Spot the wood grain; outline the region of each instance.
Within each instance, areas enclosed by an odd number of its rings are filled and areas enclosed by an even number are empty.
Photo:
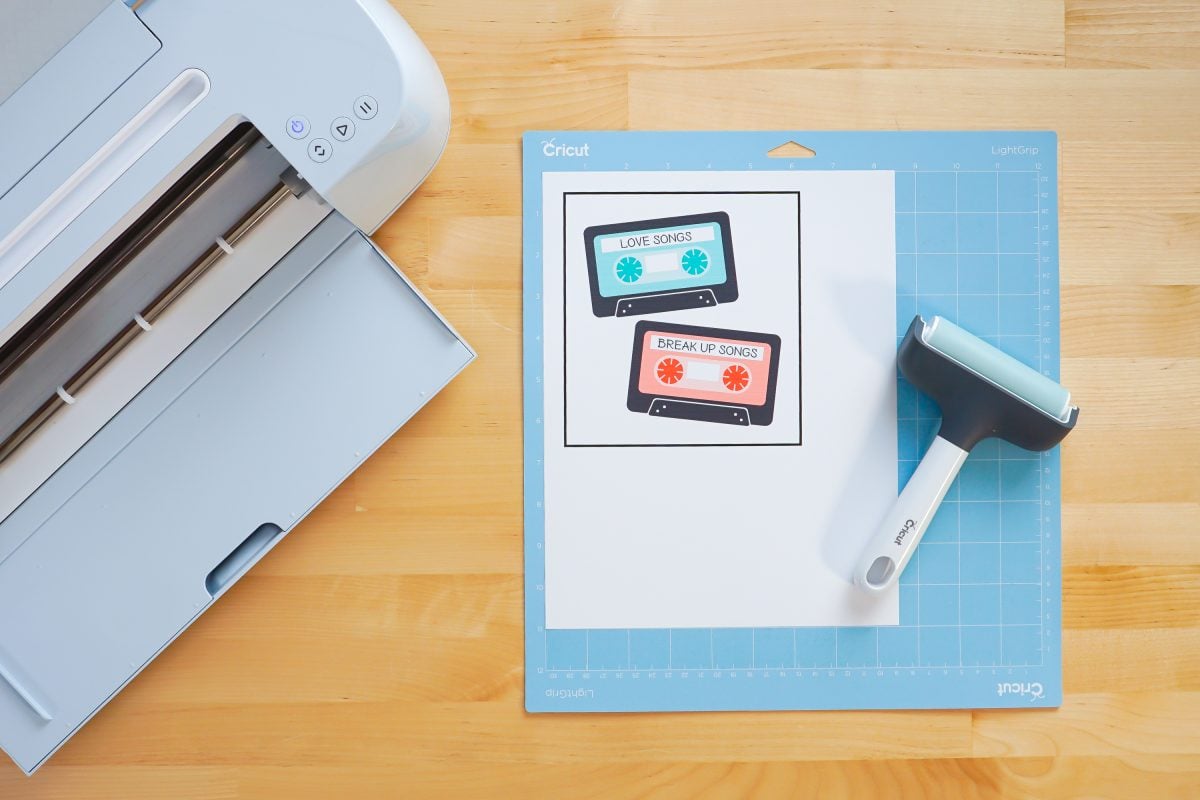
[[[817,70],[801,74],[793,70],[761,69],[638,70],[629,73],[629,125],[638,128],[675,128],[685,119],[702,129],[742,128],[997,129],[1056,129],[1065,145],[1073,141],[1187,143],[1184,132],[1200,123],[1200,105],[1186,101],[1196,96],[1197,72],[1190,70],[982,69],[859,69]],[[689,112],[700,93],[722,113],[696,116]]]
[[[1066,4],[1066,57],[1071,67],[1112,66],[1135,67],[1200,67],[1200,10],[1195,3],[1188,0],[1165,0],[1161,2],[1129,3],[1118,0],[1069,0]]]
[[[394,0],[439,59],[451,91],[455,120],[449,150],[427,183],[376,235],[382,245],[478,350],[481,358],[376,455],[75,738],[32,780],[0,764],[0,798],[729,797],[1200,798],[1200,147],[1200,4],[1183,0],[1027,0],[1012,3],[916,2],[723,2],[703,0],[457,2]],[[529,128],[977,129],[1050,128],[1060,132],[1063,373],[1085,409],[1080,428],[1064,446],[1064,705],[1060,710],[564,716],[529,716],[522,712],[520,133]],[[710,111],[695,114],[698,93]]]

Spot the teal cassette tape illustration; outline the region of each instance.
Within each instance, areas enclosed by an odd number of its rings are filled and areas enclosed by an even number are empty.
[[[629,316],[711,306],[736,300],[738,295],[729,218],[724,211],[587,227],[584,232],[593,312],[598,317]]]

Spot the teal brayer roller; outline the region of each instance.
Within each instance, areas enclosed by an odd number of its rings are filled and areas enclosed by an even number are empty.
[[[1075,425],[1079,414],[1067,389],[1024,364],[937,315],[927,322],[917,315],[909,327],[897,353],[900,371],[911,384],[934,400],[942,411],[941,426],[929,449],[873,537],[855,569],[854,582],[868,591],[879,592],[891,587],[905,567],[971,449],[985,438],[997,437],[1030,451],[1046,451],[1060,442]]]

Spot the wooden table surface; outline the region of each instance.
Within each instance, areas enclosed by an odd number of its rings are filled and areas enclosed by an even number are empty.
[[[442,65],[454,106],[454,132],[440,167],[376,238],[478,350],[479,359],[29,780],[7,761],[0,766],[0,798],[657,797],[734,796],[913,797],[1200,797],[1200,5],[1176,0],[1077,0],[757,3],[692,0],[494,2],[396,1]],[[531,128],[1054,129],[1060,133],[1063,375],[1085,412],[1064,450],[1064,705],[1048,711],[845,712],[530,716],[523,713],[520,305],[520,133]]]

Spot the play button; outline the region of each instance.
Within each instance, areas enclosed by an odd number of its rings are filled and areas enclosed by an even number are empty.
[[[353,137],[355,132],[355,125],[348,117],[338,117],[331,123],[331,134],[337,141],[347,141]]]

